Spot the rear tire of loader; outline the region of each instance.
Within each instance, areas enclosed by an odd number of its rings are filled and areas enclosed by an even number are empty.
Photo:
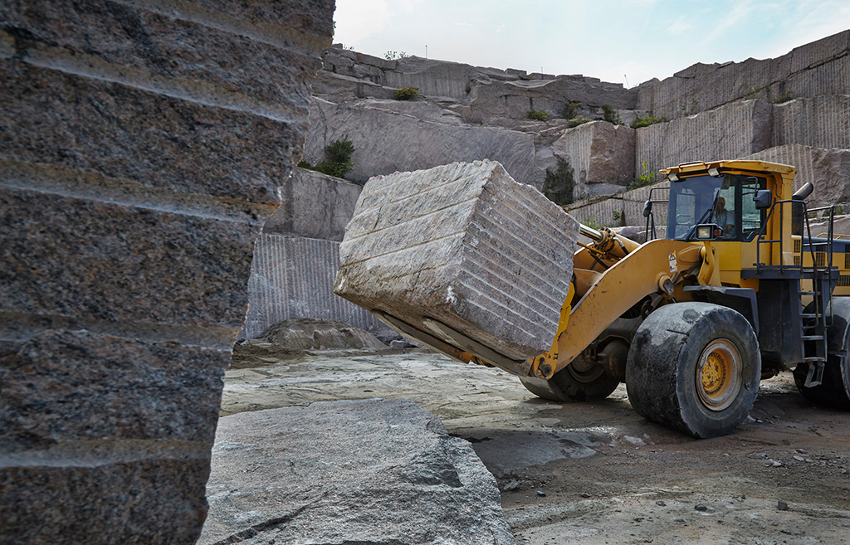
[[[582,365],[580,360],[559,371],[549,380],[532,377],[520,377],[522,384],[532,393],[544,399],[560,402],[574,402],[597,401],[607,398],[619,385],[619,381],[596,365]]]
[[[689,302],[666,305],[649,315],[637,331],[631,346],[626,367],[626,382],[629,399],[634,409],[645,418],[680,430],[697,438],[715,437],[730,433],[747,418],[757,395],[761,372],[761,360],[756,335],[745,317],[732,309],[707,303]]]
[[[803,397],[814,404],[833,408],[846,410],[850,409],[850,298],[844,298],[834,297],[832,305],[833,320],[827,331],[828,349],[828,358],[824,368],[823,379],[820,385],[808,388],[804,386],[808,370],[808,363],[798,364],[793,373],[796,385]],[[831,310],[827,309],[828,315]]]

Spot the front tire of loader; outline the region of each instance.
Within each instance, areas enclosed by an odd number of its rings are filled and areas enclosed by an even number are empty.
[[[814,404],[839,409],[850,410],[850,298],[833,297],[832,312],[833,320],[827,331],[828,347],[828,358],[825,364],[822,382],[818,386],[806,388],[805,382],[808,371],[808,363],[798,364],[793,373],[796,385],[803,397]]]
[[[756,335],[745,317],[732,309],[707,303],[689,302],[666,305],[649,315],[637,331],[631,346],[626,366],[626,382],[629,399],[634,409],[645,418],[680,430],[697,438],[709,438],[728,434],[747,418],[757,396],[761,372],[761,360]]]
[[[549,380],[533,377],[520,377],[522,384],[532,393],[544,399],[560,402],[574,402],[597,401],[607,398],[618,386],[619,381],[597,365],[593,364],[584,365],[583,358],[579,357],[576,361],[558,372]]]

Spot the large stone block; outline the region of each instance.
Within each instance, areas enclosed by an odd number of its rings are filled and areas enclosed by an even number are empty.
[[[35,3],[14,0],[0,5],[0,15],[4,19],[20,58],[29,63],[95,76],[105,73],[132,86],[156,90],[172,95],[251,111],[278,119],[290,119],[296,109],[309,106],[310,86],[302,74],[316,72],[320,66],[318,59],[304,51],[286,47],[280,42],[265,43],[221,29],[156,13],[142,8],[109,0],[89,0],[84,4],[51,0]],[[268,66],[289,66],[291,71],[283,74],[269,70]],[[281,93],[282,76],[287,89],[285,94]]]
[[[760,100],[749,100],[728,105],[692,116],[637,129],[635,143],[635,172],[656,172],[660,169],[688,162],[734,159],[771,147],[772,131],[772,105]]]
[[[829,148],[850,149],[850,95],[833,95],[804,99],[798,99],[774,106],[773,145],[778,146],[789,144],[799,144],[816,148]]]
[[[68,316],[112,322],[151,323],[229,328],[232,341],[243,319],[248,297],[244,290],[231,288],[244,282],[250,271],[250,259],[257,227],[247,222],[230,221],[58,195],[23,189],[0,190],[0,229],[2,265],[0,269],[0,310],[17,313]]]
[[[567,161],[573,169],[574,187],[574,198],[579,199],[603,194],[608,195],[622,190],[634,180],[635,130],[624,126],[616,126],[606,122],[591,122],[568,130],[552,146],[553,153]]]
[[[362,187],[334,177],[310,170],[295,168],[290,178],[284,182],[281,188],[282,203],[280,207],[266,223],[263,228],[264,234],[276,234],[339,241],[343,239],[345,227],[351,218]]]
[[[272,234],[263,234],[257,241],[248,285],[249,305],[245,324],[239,338],[255,338],[272,326],[282,321],[300,318],[311,318],[340,321],[373,332],[385,333],[390,331],[365,309],[357,306],[334,294],[333,285],[339,265],[339,243],[334,241]]]
[[[364,188],[340,249],[341,264],[335,283],[336,293],[368,309],[379,309],[429,333],[429,320],[437,320],[513,360],[522,360],[549,349],[557,329],[560,310],[568,292],[578,223],[533,188],[514,182],[502,166],[489,160],[472,163],[457,163],[427,170],[373,178]]]
[[[353,142],[355,149],[352,159],[355,168],[349,175],[353,180],[364,181],[372,176],[427,168],[458,161],[471,161],[489,159],[500,162],[515,180],[531,184],[543,175],[534,168],[534,140],[532,135],[510,130],[492,127],[460,126],[420,119],[411,115],[399,114],[371,107],[355,107],[327,102],[315,97],[310,112],[311,125],[308,133],[304,155],[306,160],[315,163],[324,159],[324,147],[333,141],[346,136]]]
[[[277,188],[288,175],[300,152],[299,137],[306,129],[306,118],[294,123],[286,123],[244,112],[208,106],[115,83],[30,66],[10,60],[0,61],[5,81],[0,90],[0,100],[4,105],[6,121],[0,131],[0,149],[3,157],[27,162],[52,164],[175,191],[268,203],[279,203]]]
[[[0,453],[39,456],[34,449],[47,449],[70,442],[162,441],[212,443],[222,386],[223,370],[229,359],[229,351],[182,345],[171,342],[147,342],[81,331],[73,332],[48,331],[26,341],[16,353],[0,360],[0,379],[3,385],[3,397],[0,406]]]
[[[408,400],[367,400],[309,404],[233,415],[220,419],[208,489],[210,513],[199,543],[203,545],[226,543],[387,543],[409,545],[454,543],[460,545],[510,545],[515,542],[502,515],[496,482],[466,441],[448,435],[439,420]]]

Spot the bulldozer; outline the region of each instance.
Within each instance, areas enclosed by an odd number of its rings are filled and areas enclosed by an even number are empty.
[[[669,182],[665,237],[655,238],[655,208],[665,201],[649,198],[643,209],[649,241],[640,244],[605,228],[579,227],[586,240],[573,255],[572,277],[550,350],[522,361],[512,360],[457,332],[439,338],[389,315],[376,313],[387,325],[457,360],[500,367],[517,376],[531,393],[560,403],[603,400],[624,382],[633,408],[645,418],[701,439],[729,434],[747,418],[757,396],[760,381],[790,369],[803,397],[818,404],[850,410],[850,242],[833,233],[834,206],[808,209],[805,200],[815,189],[810,182],[793,192],[794,166],[760,161],[732,160],[688,163],[661,170]],[[827,231],[813,236],[808,218],[813,212],[828,218]]]

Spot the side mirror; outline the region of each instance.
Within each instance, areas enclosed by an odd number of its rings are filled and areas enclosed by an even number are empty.
[[[648,199],[645,203],[642,214],[645,217],[649,217],[652,212],[652,201]]]
[[[759,190],[754,193],[753,199],[756,209],[760,210],[769,208],[772,203],[772,194],[770,190]]]

